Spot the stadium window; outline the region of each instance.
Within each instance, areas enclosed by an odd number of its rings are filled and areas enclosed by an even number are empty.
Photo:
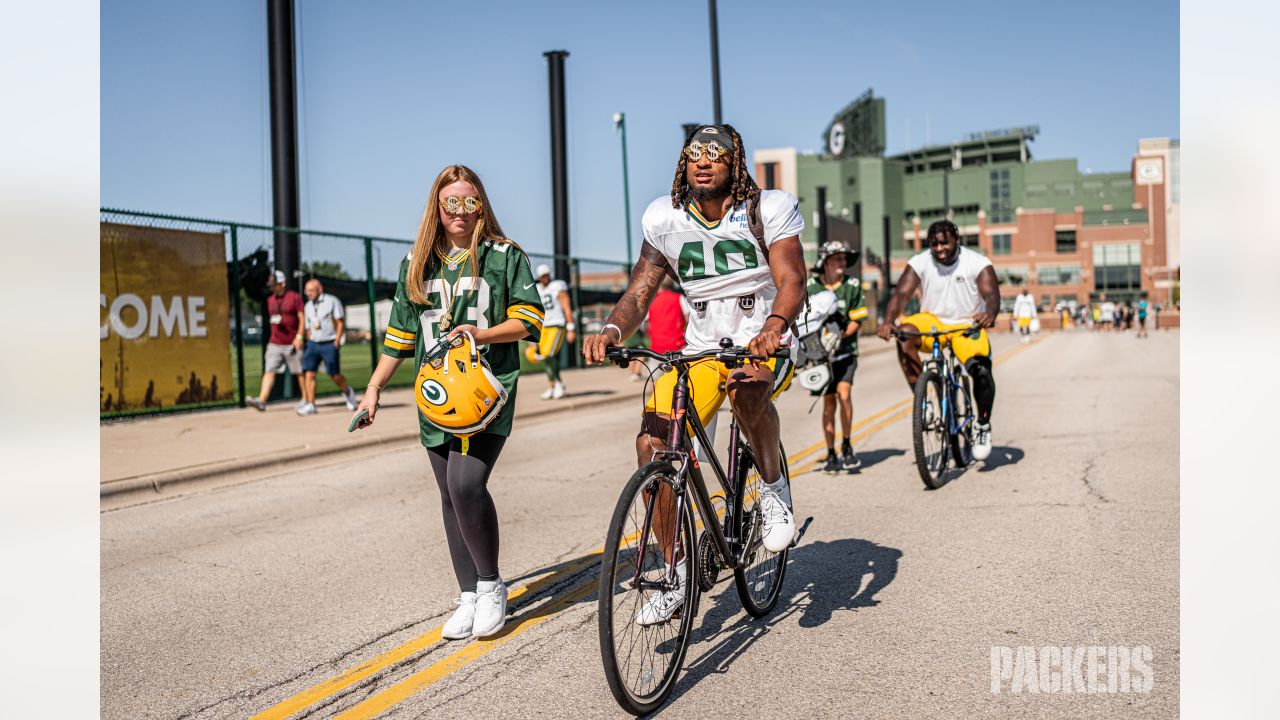
[[[1010,255],[1012,250],[1011,243],[1011,234],[997,234],[992,236],[993,255]]]
[[[777,163],[764,163],[764,181],[765,189],[777,189],[776,178]]]
[[[1056,252],[1061,253],[1075,253],[1077,248],[1076,235],[1076,230],[1059,230],[1055,232],[1056,240]]]
[[[1081,264],[1045,265],[1037,268],[1037,277],[1039,285],[1075,285],[1080,282],[1081,270]]]

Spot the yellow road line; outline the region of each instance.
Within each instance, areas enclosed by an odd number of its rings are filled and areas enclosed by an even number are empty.
[[[550,619],[588,595],[596,586],[596,582],[589,582],[551,602],[536,612],[511,623],[497,635],[471,643],[428,667],[414,673],[336,716],[334,720],[363,720],[376,717],[390,708],[465,667],[517,636]]]
[[[405,643],[332,677],[253,716],[250,720],[282,720],[320,701],[418,653],[441,641],[441,625]],[[349,714],[396,688],[415,688],[384,708],[399,702],[487,653],[501,643],[490,640],[471,644],[343,713],[340,717],[371,717],[371,715]],[[591,564],[605,549],[601,546],[548,576],[512,590],[509,595],[509,602],[531,593],[535,594],[565,577],[573,575]],[[856,431],[872,423],[876,424],[850,440],[855,444],[908,415],[911,400],[907,399],[886,408],[855,424],[850,431]],[[574,589],[560,599],[549,603],[544,609],[515,623],[513,629],[494,638],[505,639],[551,617],[549,609],[590,590],[595,584],[594,579]],[[824,440],[788,456],[788,466],[825,447]],[[993,365],[1002,363],[1042,341],[1039,337],[1032,342],[1004,353]],[[791,470],[793,476],[807,472],[818,463],[814,460]],[[484,648],[480,651],[468,652],[468,648]],[[879,422],[875,422],[896,411],[894,415]]]
[[[862,442],[876,432],[910,415],[911,409],[908,405],[908,407],[902,407],[898,412],[855,436],[851,440],[851,444],[855,445]],[[820,459],[816,458],[792,470],[792,475],[797,476],[809,471],[818,464]],[[899,407],[904,404],[909,405],[909,401],[906,403],[900,403]]]

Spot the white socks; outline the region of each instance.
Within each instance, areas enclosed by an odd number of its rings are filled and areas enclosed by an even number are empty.
[[[780,476],[777,481],[765,484],[765,489],[778,495],[784,502],[788,508],[792,507],[792,498],[789,483],[784,477]]]
[[[477,583],[477,594],[492,592],[503,582],[500,577],[497,581],[489,581],[479,580]]]

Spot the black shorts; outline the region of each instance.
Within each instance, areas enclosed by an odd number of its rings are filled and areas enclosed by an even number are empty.
[[[837,387],[839,383],[843,382],[852,384],[857,365],[857,355],[852,355],[832,362],[830,366],[831,378],[828,385],[822,395],[835,395],[837,391]]]

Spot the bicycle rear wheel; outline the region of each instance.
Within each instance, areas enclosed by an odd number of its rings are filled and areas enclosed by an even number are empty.
[[[937,489],[946,484],[949,443],[950,438],[943,410],[944,389],[942,377],[933,368],[925,368],[916,383],[912,419],[916,465],[923,482],[929,489]]]
[[[745,610],[754,617],[762,617],[773,609],[780,597],[790,548],[774,554],[762,546],[762,522],[759,504],[759,493],[763,481],[749,449],[743,453],[740,465],[741,490],[735,498],[736,517],[740,519],[739,539],[746,549],[734,571],[736,588]],[[785,449],[779,445],[782,476],[790,481]]]
[[[691,504],[687,502],[678,517],[663,520],[657,509],[664,507],[675,513],[674,469],[667,463],[654,462],[641,467],[626,484],[609,525],[602,561],[598,602],[599,639],[605,675],[613,696],[623,709],[638,716],[659,708],[674,687],[687,650],[699,596],[696,556],[696,537]],[[684,600],[668,621],[645,625],[638,624],[639,611],[661,593],[673,589],[672,574],[664,558],[664,549],[660,537],[668,538],[674,562],[685,567]],[[655,512],[649,514],[648,505],[656,501]]]

